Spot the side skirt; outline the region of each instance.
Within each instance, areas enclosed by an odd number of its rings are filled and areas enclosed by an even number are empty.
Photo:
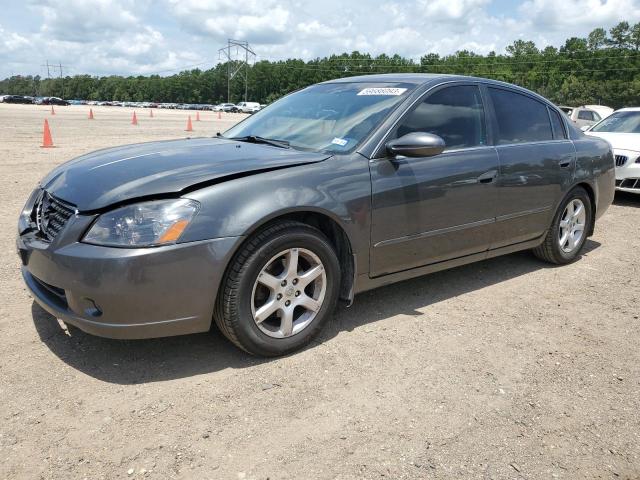
[[[523,250],[532,249],[540,245],[548,232],[545,231],[543,235],[535,239],[483,252],[432,264],[374,278],[370,278],[367,274],[358,275],[355,288],[354,290],[356,294],[390,284],[452,268]]]

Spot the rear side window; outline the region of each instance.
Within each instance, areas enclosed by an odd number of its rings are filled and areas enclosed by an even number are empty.
[[[552,140],[553,136],[549,117],[546,105],[527,96],[510,91],[489,87],[489,91],[494,107],[498,130],[496,138],[498,145],[543,141]]]
[[[549,112],[553,129],[553,135],[554,139],[566,139],[567,137],[566,131],[564,125],[558,112],[554,110],[549,108]]]
[[[593,121],[594,117],[593,112],[586,110],[580,110],[578,114],[578,119],[583,120]]]
[[[480,91],[477,86],[462,85],[443,88],[430,95],[402,120],[397,130],[397,137],[414,132],[422,132],[431,133],[439,136],[445,141],[447,149],[453,149],[473,147],[486,144],[486,132],[484,118],[484,111]]]

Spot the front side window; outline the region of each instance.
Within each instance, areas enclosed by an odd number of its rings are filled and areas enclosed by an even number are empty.
[[[397,128],[396,138],[414,132],[422,132],[431,133],[439,136],[445,141],[447,150],[472,147],[486,144],[486,133],[482,100],[478,86],[465,86],[446,87],[430,95],[405,117]]]
[[[607,117],[591,129],[591,131],[596,132],[629,133],[640,133],[640,111],[618,111]]]
[[[553,140],[551,125],[546,105],[530,97],[511,91],[489,87],[489,92],[493,103],[498,128],[496,142],[499,145]]]
[[[332,153],[348,153],[354,150],[375,128],[379,126],[395,107],[405,100],[415,85],[397,82],[376,83],[360,82],[337,82],[314,85],[289,95],[261,110],[225,132],[224,136],[230,138],[239,138],[253,136],[286,141],[294,148]]]

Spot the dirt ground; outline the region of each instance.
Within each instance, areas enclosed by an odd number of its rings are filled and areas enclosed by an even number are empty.
[[[88,107],[57,107],[55,117],[44,107],[0,104],[0,239],[0,479],[111,479],[115,478],[250,479],[449,479],[640,478],[640,196],[619,195],[587,244],[584,257],[572,265],[553,269],[525,252],[447,271],[361,294],[351,308],[341,307],[322,338],[304,351],[285,358],[267,360],[250,357],[230,345],[216,332],[175,338],[139,341],[116,341],[93,337],[71,328],[68,334],[30,299],[21,280],[14,239],[18,214],[30,191],[51,168],[82,153],[108,146],[156,139],[184,137],[188,111],[155,110],[151,119],[148,110],[138,110],[139,126],[130,125],[132,110],[114,107],[94,107],[95,121],[87,120]],[[194,126],[193,136],[212,135],[242,117],[206,112]],[[40,149],[43,118],[49,119],[56,149]]]

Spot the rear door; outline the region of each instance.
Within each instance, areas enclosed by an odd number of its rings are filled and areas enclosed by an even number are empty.
[[[386,152],[370,161],[372,187],[371,276],[378,276],[487,250],[492,240],[491,232],[495,223],[497,196],[495,181],[498,171],[498,161],[495,149],[488,145],[485,111],[481,90],[477,84],[443,86],[431,92],[401,119],[385,140],[397,138],[412,132],[424,132],[436,134],[445,140],[447,147],[443,153],[432,157],[411,158],[389,156]]]
[[[575,148],[567,136],[566,129],[559,112],[533,97],[507,88],[489,86],[487,90],[494,112],[495,143],[499,158],[498,199],[495,239],[490,248],[497,248],[533,239],[542,235],[550,225],[555,207],[571,183],[575,167]]]

